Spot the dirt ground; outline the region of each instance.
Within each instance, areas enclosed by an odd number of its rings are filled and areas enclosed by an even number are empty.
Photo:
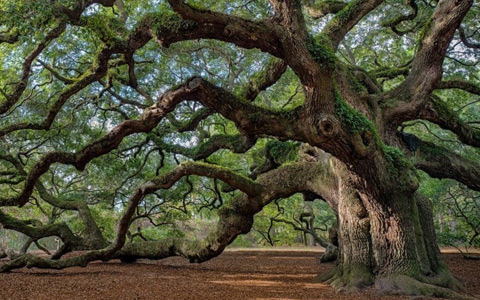
[[[283,251],[228,251],[216,258],[202,264],[190,264],[182,258],[171,258],[159,261],[150,261],[142,260],[134,264],[123,264],[117,261],[105,263],[92,263],[86,268],[74,268],[58,271],[31,269],[20,269],[7,274],[0,274],[0,300],[11,300],[32,299],[41,300],[66,299],[112,299],[116,300],[151,299],[213,299],[217,300],[230,299],[282,299],[286,300],[305,299],[428,299],[407,297],[381,297],[368,290],[361,293],[351,294],[339,294],[326,284],[312,283],[313,276],[330,268],[334,265],[318,263],[319,252],[311,251]],[[480,299],[480,261],[466,261],[459,254],[444,254],[445,259],[453,272],[465,282],[467,293]]]

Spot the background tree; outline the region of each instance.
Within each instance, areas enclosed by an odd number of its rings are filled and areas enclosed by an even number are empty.
[[[457,247],[463,254],[464,250],[461,250],[464,246],[467,253],[464,253],[464,257],[468,259],[474,259],[477,257],[468,254],[469,248],[475,247],[479,247],[480,225],[480,220],[479,211],[480,199],[478,192],[466,189],[459,183],[449,180],[440,181],[433,179],[425,179],[422,189],[426,195],[431,196],[434,200],[434,220],[439,244]]]
[[[318,277],[347,292],[372,285],[378,290],[399,293],[459,297],[460,284],[441,261],[435,235],[431,202],[418,192],[418,168],[434,177],[455,179],[474,191],[480,189],[478,105],[470,95],[480,95],[476,67],[478,60],[477,27],[479,8],[472,0],[408,1],[357,0],[344,2],[284,0],[256,1],[125,1],[103,0],[79,1],[44,1],[2,1],[1,32],[0,172],[2,177],[0,221],[4,228],[21,232],[35,242],[47,236],[58,236],[64,244],[49,260],[28,254],[14,256],[0,271],[21,267],[61,268],[85,265],[94,260],[116,258],[127,261],[180,255],[198,263],[216,256],[239,235],[250,231],[254,216],[267,204],[299,193],[326,201],[338,216],[339,259],[331,273]],[[459,146],[453,147],[424,137],[412,123],[419,119],[450,133]],[[216,221],[208,234],[186,234],[174,219],[195,219],[199,214]],[[73,250],[90,250],[79,256],[60,260],[63,254]],[[158,229],[142,233],[146,223]],[[264,153],[265,159],[258,162],[257,151]]]

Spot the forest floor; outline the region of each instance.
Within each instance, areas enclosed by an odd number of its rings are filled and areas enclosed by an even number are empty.
[[[317,251],[289,250],[281,249],[274,251],[236,250],[223,252],[220,256],[202,264],[190,264],[182,258],[170,258],[159,261],[141,260],[133,264],[124,264],[117,261],[92,263],[86,268],[72,268],[58,271],[52,270],[26,269],[15,270],[7,274],[0,274],[0,300],[11,300],[34,299],[38,300],[109,299],[119,300],[148,299],[193,299],[197,300],[210,299],[220,300],[229,299],[289,299],[373,299],[377,300],[398,299],[430,299],[421,298],[385,296],[381,297],[369,290],[353,294],[338,294],[330,286],[319,283],[312,283],[312,277],[333,267],[334,263],[320,264],[317,259],[321,253]],[[464,281],[467,293],[480,299],[480,261],[464,260],[460,254],[446,253],[444,257],[454,274]]]

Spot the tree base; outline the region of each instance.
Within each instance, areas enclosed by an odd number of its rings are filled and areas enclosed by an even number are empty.
[[[331,244],[327,246],[325,251],[323,255],[320,257],[320,261],[321,263],[332,262],[337,260],[339,255],[339,252],[337,247]]]
[[[455,289],[456,288],[445,287],[421,281],[405,275],[391,275],[383,277],[376,278],[374,287],[378,291],[383,294],[403,295],[412,296],[419,296],[438,297],[452,299],[476,299],[474,298],[460,293],[460,291]],[[457,281],[456,279],[452,278],[452,280]]]
[[[370,271],[360,268],[353,268],[347,273],[341,272],[340,266],[336,266],[330,270],[315,277],[313,282],[321,282],[328,283],[339,292],[357,292],[368,287],[372,287],[381,295],[394,295],[413,296],[436,297],[465,300],[467,299],[471,300],[476,299],[468,295],[462,294],[463,286],[461,282],[451,274],[447,268],[440,273],[433,277],[427,276],[421,276],[417,278],[401,274],[395,274],[383,276],[374,276]]]

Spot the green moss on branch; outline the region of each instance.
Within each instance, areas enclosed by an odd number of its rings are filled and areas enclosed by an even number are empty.
[[[276,163],[281,164],[288,162],[296,161],[298,157],[298,153],[300,144],[296,142],[283,142],[275,140],[267,142],[266,149]]]
[[[314,38],[310,36],[307,40],[307,48],[310,53],[316,62],[322,67],[327,68],[334,69],[336,64],[336,57],[333,51],[329,45],[328,40],[320,35]]]
[[[350,133],[354,134],[358,133],[362,133],[368,131],[372,132],[378,140],[378,134],[376,129],[373,123],[369,119],[346,103],[338,91],[336,91],[335,96],[335,112],[341,121],[347,128]]]
[[[146,17],[145,22],[149,23],[155,36],[161,37],[167,34],[174,33],[178,34],[190,31],[197,27],[197,23],[193,21],[189,20],[184,20],[177,14],[172,11],[165,10],[165,11],[150,14]]]

